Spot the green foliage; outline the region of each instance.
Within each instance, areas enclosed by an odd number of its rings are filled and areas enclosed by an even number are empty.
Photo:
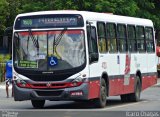
[[[3,35],[5,29],[8,27],[12,26],[15,18],[17,14],[29,12],[41,11],[52,10],[79,10],[92,11],[99,12],[114,13],[112,14],[131,16],[151,19],[154,23],[155,28],[156,32],[156,38],[160,40],[160,0],[0,0],[0,35]],[[6,56],[0,55],[0,62],[4,62],[9,59],[9,55]]]
[[[5,55],[0,54],[0,82],[4,81],[5,79],[5,66],[6,68],[5,63],[10,59],[10,55],[9,54]]]
[[[2,35],[2,31],[6,28],[6,25],[5,25],[8,14],[9,14],[8,9],[8,2],[7,4],[6,0],[0,0],[0,28],[1,32],[0,30],[0,35]]]
[[[39,11],[54,10],[83,10],[88,11],[103,12],[116,14],[121,15],[132,16],[136,17],[147,18],[153,20],[156,30],[160,30],[160,5],[160,1],[158,0],[28,0],[0,0],[0,31],[1,35],[2,33],[6,27],[12,26],[15,18],[17,14],[22,13]]]
[[[6,55],[0,54],[0,63],[5,63],[6,62],[10,59],[10,55],[8,54]]]

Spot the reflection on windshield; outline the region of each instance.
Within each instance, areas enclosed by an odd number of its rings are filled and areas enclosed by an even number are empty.
[[[14,40],[15,57],[14,62],[16,66],[16,67],[21,68],[36,69],[41,71],[52,70],[58,70],[71,69],[77,67],[79,67],[85,63],[85,59],[84,38],[84,32],[81,30],[65,30],[61,31],[54,31],[36,32],[32,32],[32,36],[29,32],[19,32],[15,33]],[[38,40],[38,46],[39,44],[38,52],[34,40]]]

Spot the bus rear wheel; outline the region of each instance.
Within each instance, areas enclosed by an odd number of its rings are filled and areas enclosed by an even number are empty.
[[[130,95],[130,101],[134,102],[138,102],[140,100],[141,86],[140,78],[137,76],[137,79],[135,87],[135,92],[131,94]]]
[[[121,95],[121,101],[124,102],[138,102],[140,99],[141,88],[141,84],[139,76],[136,77],[135,89],[134,93]]]
[[[106,93],[107,95],[107,90],[105,81],[102,77],[101,81],[100,90],[100,97],[99,98],[94,100],[95,107],[100,108],[104,108],[106,105],[106,101],[107,97]]]
[[[129,95],[131,94],[126,94],[119,96],[121,97],[121,101],[124,102],[129,102],[130,98],[129,100]]]
[[[45,100],[31,100],[32,106],[35,108],[43,108],[45,103]]]

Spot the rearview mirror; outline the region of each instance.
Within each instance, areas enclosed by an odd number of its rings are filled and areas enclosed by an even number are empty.
[[[90,53],[89,58],[90,63],[97,61],[98,61],[98,53]]]

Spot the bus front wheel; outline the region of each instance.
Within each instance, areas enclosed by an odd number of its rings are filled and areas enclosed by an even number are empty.
[[[106,105],[107,94],[106,96],[107,92],[107,90],[105,81],[102,77],[101,81],[100,90],[100,97],[99,98],[94,100],[95,107],[102,108],[104,108]]]
[[[32,106],[35,108],[43,108],[45,103],[45,100],[31,100]]]

